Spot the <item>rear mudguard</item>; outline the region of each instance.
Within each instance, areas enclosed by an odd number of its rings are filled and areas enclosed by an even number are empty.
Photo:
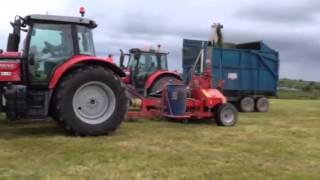
[[[100,65],[107,68],[111,69],[114,73],[121,77],[125,77],[126,76],[124,72],[113,62],[109,60],[101,58],[89,56],[79,55],[77,56],[75,56],[69,60],[65,63],[58,67],[55,71],[49,84],[49,89],[53,89],[56,87],[60,80],[69,70],[74,68],[78,66],[76,65]]]
[[[178,79],[182,80],[182,78],[177,72],[167,71],[157,71],[151,75],[147,80],[145,86],[145,90],[149,89],[154,83],[155,81],[161,77],[166,76],[172,76],[177,78]]]

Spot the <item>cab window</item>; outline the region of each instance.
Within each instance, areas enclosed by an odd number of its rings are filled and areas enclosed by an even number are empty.
[[[167,59],[167,55],[165,54],[161,54],[160,57],[160,69],[163,70],[168,70]]]
[[[31,32],[31,36],[29,48],[29,57],[33,57],[34,61],[34,64],[30,64],[29,70],[32,80],[37,81],[46,81],[50,79],[51,75],[56,67],[73,56],[74,52],[72,36],[71,29],[71,25],[59,24],[34,24]]]
[[[94,56],[95,54],[94,45],[92,35],[92,33],[90,29],[84,26],[77,26],[77,35],[79,47],[79,53],[85,55],[89,55]]]

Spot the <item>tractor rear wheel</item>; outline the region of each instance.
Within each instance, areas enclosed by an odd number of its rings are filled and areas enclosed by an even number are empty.
[[[88,66],[86,67],[81,67],[67,75],[58,86],[55,92],[54,99],[55,110],[57,121],[69,132],[75,135],[84,136],[94,136],[107,134],[116,130],[125,118],[128,108],[128,94],[119,77],[118,77],[111,71],[100,66]]]
[[[148,95],[153,94],[158,94],[163,91],[164,88],[166,84],[170,81],[174,84],[181,84],[182,82],[182,80],[174,76],[166,75],[167,76],[163,76],[155,80],[155,81],[152,85],[148,92],[149,92]]]
[[[255,102],[253,98],[251,97],[245,97],[241,99],[239,103],[239,107],[240,111],[245,112],[253,112],[255,107]]]
[[[269,110],[269,102],[268,98],[265,97],[261,97],[256,100],[256,104],[255,108],[256,106],[256,111],[259,112],[268,112]]]
[[[231,104],[227,103],[225,104],[220,104],[217,108],[215,112],[216,114],[215,113],[216,118],[215,118],[218,125],[221,126],[225,126],[230,127],[228,126],[233,126],[237,123],[238,119],[238,113],[237,109]]]

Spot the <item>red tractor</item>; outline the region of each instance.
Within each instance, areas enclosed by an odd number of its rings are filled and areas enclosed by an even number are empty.
[[[168,70],[168,65],[167,58],[168,52],[160,52],[160,44],[159,46],[159,50],[150,49],[148,50],[139,49],[139,48],[130,49],[128,54],[126,54],[121,50],[120,62],[120,66],[126,74],[126,78],[122,78],[129,88],[134,88],[137,93],[144,96],[152,96],[158,95],[163,89],[166,82],[171,81],[177,83],[181,82],[183,80],[177,72]],[[128,60],[125,66],[124,62],[126,58]]]
[[[126,74],[117,66],[112,62],[104,58],[96,58],[92,35],[92,29],[96,28],[97,24],[92,20],[81,17],[73,17],[46,15],[29,15],[25,17],[16,16],[15,20],[11,24],[14,32],[9,35],[6,53],[1,50],[0,57],[0,74],[1,112],[5,112],[10,120],[29,119],[44,119],[50,116],[52,117],[63,126],[65,130],[73,134],[86,136],[106,134],[116,130],[126,116],[129,102],[127,90],[121,80]],[[19,48],[21,32],[26,32],[26,37],[23,44],[23,50],[19,53]]]

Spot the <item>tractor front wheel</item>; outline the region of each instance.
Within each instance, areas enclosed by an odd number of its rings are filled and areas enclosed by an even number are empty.
[[[238,113],[237,109],[231,104],[228,103],[224,104],[220,104],[217,108],[215,112],[216,114],[215,113],[216,118],[215,118],[218,125],[221,126],[233,126],[237,123],[238,119]]]
[[[87,67],[82,67],[72,72],[62,80],[55,92],[54,100],[56,117],[66,130],[76,135],[85,136],[103,135],[116,130],[125,118],[128,107],[128,98],[126,90],[119,77],[118,77],[111,71],[99,66],[91,66]]]

